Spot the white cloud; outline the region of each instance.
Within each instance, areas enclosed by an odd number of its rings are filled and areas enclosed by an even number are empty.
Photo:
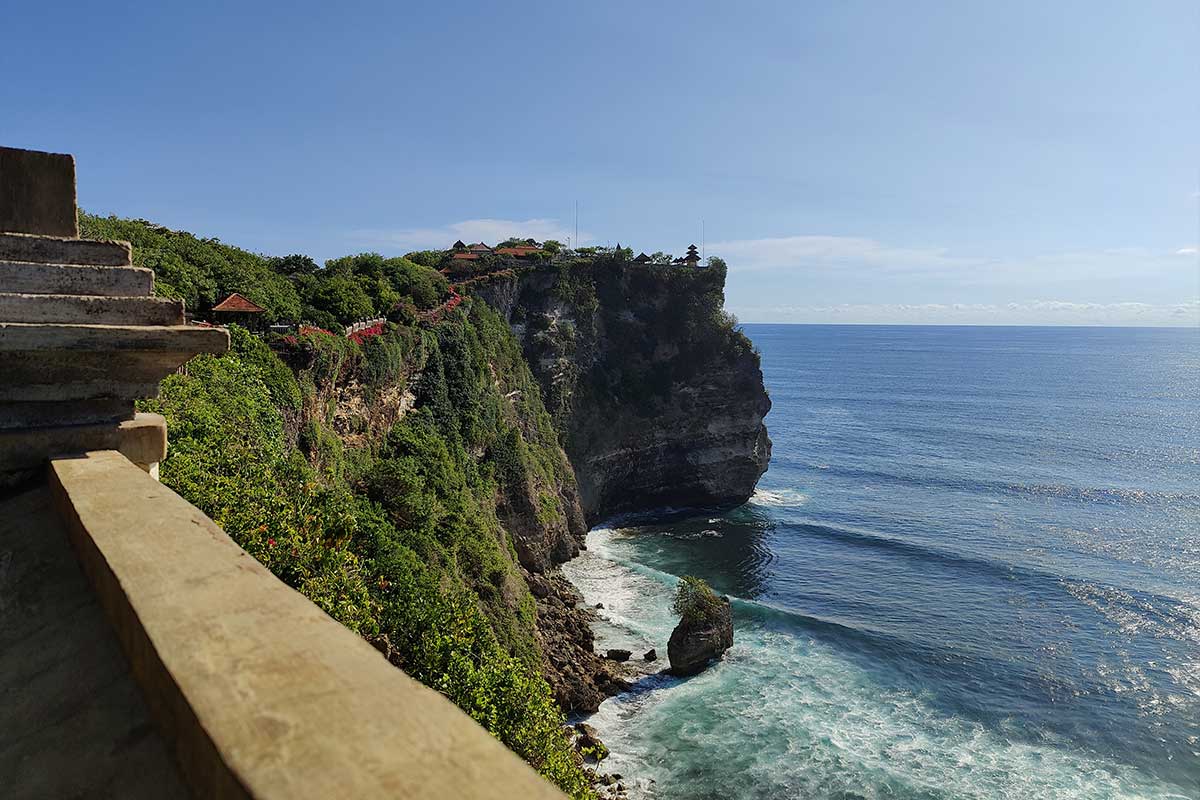
[[[1195,255],[1200,254],[1200,248],[1194,247],[1185,247],[1177,250],[1175,255],[1187,256],[1191,256]]]
[[[1047,285],[1047,281],[1091,283],[1099,279],[1130,279],[1142,281],[1179,271],[1178,255],[1194,253],[1196,249],[1160,250],[1133,247],[1062,251],[1018,257],[989,254],[959,254],[939,246],[895,246],[869,238],[820,235],[797,236],[724,241],[710,244],[707,252],[724,257],[734,272],[781,270],[818,277],[833,274],[870,278],[917,276],[937,279],[942,286],[975,287],[1017,286],[1028,288]]]
[[[880,324],[1112,325],[1192,326],[1200,324],[1200,301],[1162,305],[1135,302],[1095,303],[1058,300],[1036,300],[1003,304],[975,303],[785,305],[733,308],[734,312],[745,322],[765,321],[778,322]]]
[[[980,259],[952,257],[945,248],[935,247],[914,248],[890,246],[868,238],[821,235],[801,235],[797,236],[715,242],[708,245],[707,250],[720,255],[736,269],[766,269],[796,267],[817,268],[838,268],[853,266],[902,271],[906,270],[937,271],[978,264]]]
[[[349,237],[364,246],[385,246],[401,249],[445,249],[458,239],[468,243],[482,241],[492,245],[511,237],[534,238],[540,241],[553,239],[566,243],[575,233],[556,219],[536,218],[525,220],[511,220],[486,218],[461,221],[434,228],[414,228],[391,230],[361,230],[352,232]],[[580,244],[592,241],[591,233],[580,232]]]

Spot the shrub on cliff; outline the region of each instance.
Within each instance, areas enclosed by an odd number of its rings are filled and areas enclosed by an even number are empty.
[[[203,313],[232,292],[237,292],[266,309],[266,321],[308,322],[334,331],[359,320],[386,315],[405,297],[423,311],[434,308],[448,297],[449,282],[436,269],[440,255],[413,254],[422,264],[406,258],[387,258],[370,252],[333,260],[320,269],[311,258],[299,254],[270,258],[210,239],[204,239],[143,220],[131,220],[80,213],[80,229],[83,237],[121,239],[132,242],[134,263],[156,271],[156,295],[182,299],[190,313]]]
[[[97,216],[81,212],[79,216],[81,235],[85,237],[127,240],[133,244],[133,259],[135,264],[153,269],[156,274],[156,291],[158,295],[183,299],[189,311],[206,310],[232,292],[237,292],[266,309],[268,321],[298,319],[301,306],[300,298],[290,281],[272,268],[271,261],[263,256],[224,244],[216,239],[201,239],[187,232],[175,231],[146,221]]]
[[[251,334],[242,326],[230,325],[229,329],[231,344],[231,351],[237,355],[243,363],[255,369],[269,392],[275,407],[295,412],[300,409],[302,399],[300,388],[292,371],[274,355],[262,339]]]
[[[436,332],[406,329],[377,336],[411,358],[402,373],[419,364],[432,376],[421,387],[421,407],[409,413],[377,449],[357,453],[365,462],[366,492],[358,493],[340,477],[348,471],[337,460],[348,457],[321,418],[304,420],[297,450],[289,444],[281,411],[295,396],[297,379],[262,342],[235,328],[231,352],[222,357],[200,356],[162,383],[162,396],[142,405],[167,417],[172,449],[162,466],[162,481],[207,513],[250,554],[340,622],[380,646],[394,664],[451,699],[501,741],[574,798],[592,797],[589,785],[563,733],[564,720],[540,671],[532,600],[514,569],[493,509],[498,469],[487,455],[492,441],[513,442],[514,429],[488,367],[518,357],[510,339],[496,336],[491,311],[475,309],[476,321],[459,311]],[[307,385],[321,387],[370,372],[393,373],[391,355],[369,368],[362,348],[341,337],[315,333],[299,337],[288,357],[297,359]],[[529,404],[532,446],[514,447],[510,467],[537,474],[547,469],[540,437],[556,441],[543,410]],[[314,471],[303,450],[323,467]]]
[[[683,576],[677,586],[672,606],[673,611],[680,616],[683,621],[692,624],[701,624],[715,618],[720,614],[723,604],[721,600],[703,579],[693,576]]]

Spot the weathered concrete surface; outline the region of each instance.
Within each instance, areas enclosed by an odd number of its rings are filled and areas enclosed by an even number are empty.
[[[41,405],[55,401],[63,402],[117,399],[149,398],[158,397],[158,380],[135,381],[116,379],[78,381],[66,383],[12,384],[0,382],[0,404],[31,402]],[[0,373],[5,370],[4,359],[0,356]],[[189,356],[180,353],[179,364]]]
[[[159,414],[138,413],[131,419],[114,424],[108,423],[0,430],[0,472],[40,468],[50,457],[84,453],[91,450],[116,450],[131,461],[146,468],[163,460],[166,456],[167,444],[166,422]]]
[[[185,321],[183,301],[149,296],[105,296],[58,294],[29,294],[0,292],[0,320],[29,323],[49,323],[127,325],[183,325]]]
[[[44,486],[0,502],[0,794],[8,800],[45,800],[49,798],[151,800],[184,798],[188,796],[166,745],[153,726],[144,701],[111,630],[68,545],[65,528],[52,509],[50,491]]]
[[[445,698],[404,675],[365,642],[273,576],[195,508],[111,451],[51,462],[50,483],[77,555],[111,622],[194,794],[199,797],[310,798],[351,797],[445,798],[562,798],[558,792]]]
[[[131,247],[128,242],[61,238],[6,232],[0,234],[0,261],[19,261],[49,264],[115,266],[127,266],[131,264]]]
[[[22,350],[6,353],[0,345],[0,373],[11,377],[12,381],[32,384],[77,382],[89,380],[132,383],[157,380],[173,371],[193,354],[188,349],[156,350],[151,349],[113,350]],[[0,341],[4,334],[0,328]]]
[[[198,353],[221,353],[228,349],[228,332],[222,329],[182,326],[81,325],[54,323],[37,324],[0,322],[0,374],[6,379],[0,383],[0,402],[36,402],[151,397],[158,396],[157,383]]]
[[[70,155],[0,147],[0,231],[6,231],[64,237],[79,237],[76,210],[76,186],[74,158]]]
[[[113,267],[55,264],[37,264],[26,262],[0,260],[0,291],[13,293],[117,296],[149,296],[153,290],[154,276],[152,270],[136,267]]]
[[[121,351],[162,352],[221,353],[228,349],[229,335],[223,329],[188,326],[91,325],[78,325],[55,323],[30,323],[0,322],[0,352],[86,351],[95,352],[117,352]]]
[[[7,403],[0,402],[0,429],[23,427],[42,427],[61,424],[84,424],[100,422],[113,422],[132,418],[134,413],[134,400],[125,398],[110,398],[93,400]]]

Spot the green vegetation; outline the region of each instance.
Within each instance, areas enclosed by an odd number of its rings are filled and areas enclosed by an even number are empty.
[[[163,382],[161,398],[142,405],[167,417],[172,447],[161,471],[162,481],[207,513],[253,556],[339,621],[373,643],[404,671],[444,694],[574,798],[593,796],[541,670],[544,659],[537,639],[535,604],[517,566],[516,545],[507,530],[567,529],[572,477],[555,428],[570,412],[571,392],[549,389],[548,406],[506,324],[484,304],[470,300],[446,308],[450,285],[437,268],[447,263],[443,251],[420,251],[398,259],[363,253],[318,264],[302,254],[271,258],[141,221],[80,215],[84,236],[131,240],[135,263],[156,269],[158,294],[184,299],[190,311],[203,311],[234,290],[267,309],[268,321],[304,321],[332,331],[358,319],[385,316],[387,330],[360,343],[319,331],[264,339],[233,326],[229,354],[199,357]],[[583,385],[604,408],[606,398],[635,393],[649,404],[668,393],[677,370],[693,370],[717,349],[739,352],[750,346],[721,308],[725,263],[713,258],[707,271],[633,265],[628,248],[595,248],[538,268],[555,270],[554,296],[579,310],[574,323],[532,313],[527,321],[567,379],[554,386]],[[683,350],[665,371],[642,321],[624,313],[628,299],[657,294],[672,300],[654,313]],[[599,321],[624,354],[620,369],[579,375],[575,353],[594,339]],[[685,578],[675,605],[683,616],[707,613],[718,600],[701,580]],[[511,259],[455,266],[469,276],[511,277]],[[562,252],[559,242],[547,242],[548,252]]]
[[[340,622],[369,640],[410,675],[444,694],[573,798],[593,796],[542,671],[534,601],[516,565],[514,544],[496,514],[500,499],[525,493],[540,522],[564,525],[562,491],[572,477],[536,385],[505,323],[483,304],[468,301],[433,324],[410,313],[439,306],[448,291],[445,278],[414,260],[362,255],[331,261],[322,269],[301,255],[273,260],[143,222],[85,217],[86,234],[132,239],[138,263],[147,263],[146,247],[173,270],[158,288],[212,298],[233,285],[231,274],[244,272],[236,289],[278,313],[299,306],[338,320],[387,305],[409,310],[383,333],[360,344],[324,332],[264,339],[233,326],[229,354],[198,357],[162,383],[160,397],[141,406],[166,416],[171,445],[160,479],[205,512],[254,557]],[[388,429],[372,432],[370,415],[379,405],[408,391],[414,407]],[[358,393],[367,412],[350,427],[363,435],[346,439],[335,432],[335,415],[348,392]]]
[[[372,252],[333,260],[321,268],[309,257],[300,255],[270,258],[227,245],[216,239],[203,239],[145,221],[103,217],[80,212],[80,226],[83,237],[122,239],[133,243],[134,263],[156,270],[156,294],[184,300],[188,312],[203,313],[232,292],[239,293],[265,309],[266,322],[309,323],[332,330],[363,319],[396,316],[402,300],[415,309],[428,311],[448,298],[448,283],[423,254],[413,253],[422,263],[405,258],[385,258]]]
[[[703,579],[693,576],[683,576],[677,586],[672,609],[685,622],[692,624],[701,624],[717,619],[723,605],[721,600]]]

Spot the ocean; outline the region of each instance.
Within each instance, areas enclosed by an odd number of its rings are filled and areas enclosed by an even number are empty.
[[[588,550],[565,569],[590,604],[603,603],[596,626],[598,648],[657,649],[665,664],[673,586],[680,575],[696,574],[733,599],[735,644],[720,663],[690,680],[649,674],[589,718],[613,753],[603,768],[621,775],[633,798],[683,799],[1052,798],[1200,798],[1200,329],[745,325],[758,349],[773,408],[766,420],[775,446],[771,466],[749,503],[725,514],[690,513],[653,524],[614,521],[589,533]]]

